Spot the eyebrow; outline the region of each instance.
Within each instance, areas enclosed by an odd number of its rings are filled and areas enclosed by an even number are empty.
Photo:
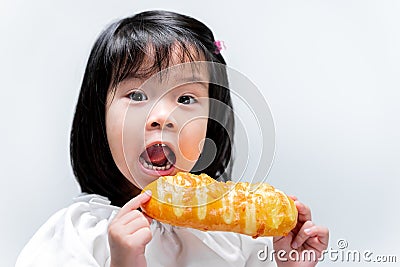
[[[182,77],[182,78],[176,75],[175,75],[171,78],[178,80],[179,82],[179,86],[183,86],[182,85],[194,83],[199,84],[203,87],[208,90],[209,79],[200,75],[201,76],[195,74],[191,75],[187,75]],[[148,79],[154,75],[154,74],[149,77],[145,78],[138,75],[134,73],[130,73],[120,82],[122,83],[127,82],[130,80],[138,80],[140,84],[141,84],[145,83]]]
[[[209,80],[203,77],[195,75],[191,76],[185,76],[184,78],[180,78],[179,81],[183,82],[182,83],[181,85],[193,83],[202,85],[205,89],[208,89],[208,87],[206,86],[209,82]]]

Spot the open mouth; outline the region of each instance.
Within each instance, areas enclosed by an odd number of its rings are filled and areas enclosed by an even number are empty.
[[[174,152],[166,144],[158,143],[146,148],[142,153],[139,158],[140,163],[148,170],[161,171],[165,171],[170,169],[174,165],[176,161],[176,157]]]

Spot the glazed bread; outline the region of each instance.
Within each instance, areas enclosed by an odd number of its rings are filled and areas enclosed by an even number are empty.
[[[163,176],[146,186],[143,191],[152,190],[152,198],[141,207],[142,211],[152,218],[162,222],[177,226],[193,228],[206,231],[229,231],[249,235],[255,238],[259,236],[281,236],[286,235],[296,226],[297,218],[297,210],[293,201],[282,192],[266,183],[253,184],[245,182],[218,182],[205,174],[197,175],[181,172],[173,176]]]

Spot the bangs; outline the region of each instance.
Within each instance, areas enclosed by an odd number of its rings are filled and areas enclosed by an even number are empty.
[[[174,29],[170,29],[166,32],[165,27],[159,27],[155,24],[152,28],[139,31],[140,27],[135,27],[130,24],[122,25],[116,31],[113,42],[109,42],[110,46],[106,49],[106,67],[111,73],[110,88],[114,88],[122,81],[129,76],[135,78],[145,79],[173,65],[202,60],[211,61],[212,57],[206,48],[192,36],[190,32],[183,33],[174,31]]]

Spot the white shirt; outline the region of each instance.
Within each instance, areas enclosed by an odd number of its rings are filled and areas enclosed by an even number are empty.
[[[85,194],[74,199],[75,203],[55,213],[35,234],[21,252],[17,260],[16,267],[33,266],[110,266],[110,253],[107,229],[109,224],[120,208],[110,205],[110,201],[106,198],[95,194]],[[153,220],[151,227],[153,237],[146,247],[145,254],[148,267],[169,266],[207,267],[226,266],[276,266],[275,262],[269,259],[262,261],[258,259],[259,250],[272,250],[272,239],[267,237],[254,239],[249,236],[234,233],[213,231],[205,232],[193,229],[173,226]]]

